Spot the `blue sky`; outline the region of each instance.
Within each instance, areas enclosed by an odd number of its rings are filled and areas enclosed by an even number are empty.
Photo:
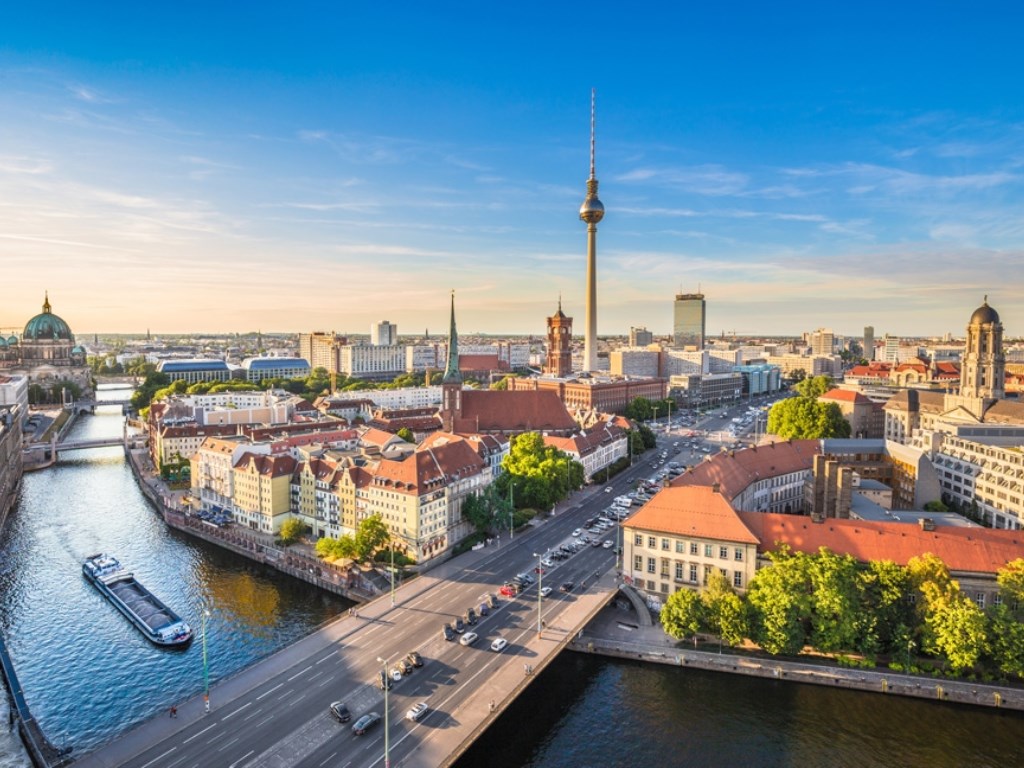
[[[841,333],[958,334],[986,293],[1010,336],[1024,335],[1024,216],[1023,12],[1013,3],[859,3],[839,10],[820,3],[620,4],[520,3],[510,7],[395,3],[348,9],[339,3],[255,4],[210,9],[208,4],[10,4],[0,11],[0,248],[6,287],[0,306],[0,329],[17,328],[39,310],[44,291],[75,331],[367,331],[372,320],[397,321],[400,333],[444,331],[449,289],[455,289],[461,331],[541,333],[559,298],[582,332],[586,226],[576,218],[588,175],[589,89],[597,88],[597,175],[606,212],[598,237],[599,334],[625,334],[632,324],[670,333],[674,292],[704,290],[709,333],[798,333],[824,325]]]

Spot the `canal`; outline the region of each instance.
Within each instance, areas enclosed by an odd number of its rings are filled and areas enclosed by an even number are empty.
[[[31,707],[53,743],[83,753],[124,729],[203,689],[202,647],[199,641],[183,652],[163,651],[150,645],[80,577],[80,560],[97,551],[109,551],[131,567],[146,585],[198,627],[202,601],[212,606],[206,633],[211,680],[226,676],[304,635],[349,606],[345,602],[241,558],[168,530],[140,495],[119,448],[73,453],[54,468],[26,476],[19,504],[0,540],[0,619]],[[890,766],[1007,766],[1024,764],[1024,716],[1008,713],[565,653],[513,704],[459,763],[459,768],[546,768],[550,766]],[[123,420],[118,409],[103,409],[74,427],[75,438],[119,435]],[[22,768],[28,763],[10,735],[0,727],[0,768]]]

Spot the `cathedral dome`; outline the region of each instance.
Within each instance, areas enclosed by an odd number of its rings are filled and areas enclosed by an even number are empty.
[[[975,310],[970,319],[970,325],[979,325],[1000,323],[999,314],[987,304],[987,296],[982,306]]]
[[[18,340],[16,336],[12,335],[7,339],[7,342],[8,346],[15,346],[18,344]]]
[[[47,297],[44,302],[42,313],[37,315],[28,321],[23,332],[23,341],[48,341],[52,340],[73,341],[74,337],[67,323],[60,317],[52,313],[50,304]]]

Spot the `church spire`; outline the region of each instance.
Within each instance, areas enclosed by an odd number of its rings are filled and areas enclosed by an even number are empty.
[[[459,369],[458,335],[457,332],[454,305],[454,289],[451,294],[451,302],[450,325],[447,355],[447,360],[445,372],[442,381],[443,384],[462,384],[462,378]]]
[[[44,292],[44,303],[42,308],[43,314],[52,314],[52,309],[48,299],[48,290]]]

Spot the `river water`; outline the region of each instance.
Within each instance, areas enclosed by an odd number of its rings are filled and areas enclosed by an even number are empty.
[[[21,499],[0,540],[0,620],[30,706],[52,742],[81,753],[203,688],[202,647],[198,641],[182,653],[154,648],[81,577],[80,562],[101,549],[116,555],[151,589],[198,628],[200,601],[212,604],[207,636],[211,680],[226,676],[303,635],[348,607],[347,603],[249,561],[167,529],[137,489],[119,447],[72,454],[54,468],[26,475]],[[459,762],[459,768],[516,768],[636,766],[1006,766],[1024,765],[1024,715],[593,657],[566,652],[549,667]],[[100,409],[96,416],[83,418],[72,432],[76,437],[120,435],[122,417],[117,409]],[[5,703],[0,703],[0,768],[22,768],[28,764],[15,736],[6,731]]]

